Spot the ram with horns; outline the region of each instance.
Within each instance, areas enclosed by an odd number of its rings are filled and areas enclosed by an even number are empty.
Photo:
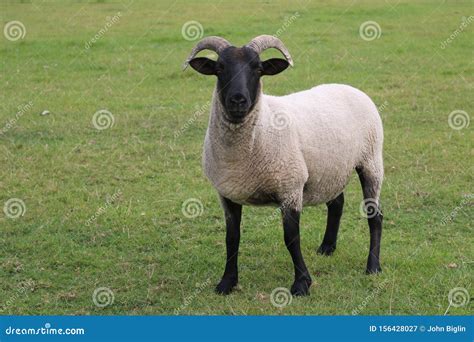
[[[369,97],[361,91],[347,85],[327,84],[284,96],[270,96],[262,93],[262,76],[278,74],[294,63],[289,52],[278,38],[263,34],[242,47],[234,47],[222,37],[208,37],[198,42],[185,62],[184,69],[189,65],[201,74],[217,76],[217,83],[213,95],[209,123],[204,143],[203,164],[205,173],[217,191],[225,213],[227,258],[223,277],[216,287],[216,292],[228,295],[238,282],[238,253],[240,237],[240,225],[243,205],[276,205],[281,209],[284,232],[284,241],[293,261],[295,277],[291,290],[292,295],[308,295],[311,282],[311,278],[301,252],[300,241],[300,214],[303,207],[325,203],[327,207],[327,223],[323,241],[317,250],[319,254],[330,255],[334,252],[344,201],[343,192],[354,170],[359,174],[370,233],[370,247],[366,268],[368,274],[381,272],[379,257],[382,226],[382,215],[379,201],[383,175],[383,161],[382,157],[383,131],[381,120],[376,107]],[[261,61],[260,54],[271,47],[280,51],[286,59],[274,58]],[[219,58],[215,60],[195,56],[204,49],[215,51]]]

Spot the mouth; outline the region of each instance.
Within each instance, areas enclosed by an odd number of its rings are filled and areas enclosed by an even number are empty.
[[[228,112],[227,110],[226,120],[230,122],[235,124],[242,123],[245,119],[247,112],[246,110],[229,110]]]

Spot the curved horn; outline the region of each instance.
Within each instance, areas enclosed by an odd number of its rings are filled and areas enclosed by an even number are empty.
[[[274,48],[279,50],[284,56],[290,65],[293,66],[293,61],[291,56],[288,50],[279,38],[269,35],[260,35],[251,40],[246,46],[251,48],[259,54],[265,50],[270,48]]]
[[[222,50],[231,45],[227,40],[221,37],[215,36],[211,36],[205,38],[198,42],[196,46],[195,46],[186,60],[183,65],[183,70],[185,70],[189,64],[189,61],[195,57],[200,51],[207,49],[211,50],[219,54]]]

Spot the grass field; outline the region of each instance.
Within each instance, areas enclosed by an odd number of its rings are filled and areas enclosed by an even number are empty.
[[[0,292],[0,308],[3,314],[285,314],[374,314],[472,314],[474,250],[472,218],[473,133],[469,123],[473,106],[473,6],[471,1],[375,1],[271,2],[239,4],[214,1],[196,3],[140,1],[93,2],[0,1],[0,18],[3,29],[12,21],[20,21],[19,33],[5,29],[0,40],[0,207]],[[379,107],[385,128],[385,178],[382,195],[385,222],[381,253],[383,273],[374,277],[363,274],[369,245],[368,223],[358,212],[362,194],[355,174],[348,187],[337,252],[330,258],[315,255],[324,233],[326,207],[305,208],[302,217],[302,250],[314,281],[310,297],[296,298],[282,309],[271,304],[270,295],[276,287],[289,287],[293,280],[292,262],[284,244],[280,218],[273,208],[244,207],[240,256],[240,287],[228,297],[215,295],[213,290],[223,271],[225,256],[223,215],[215,192],[201,171],[201,153],[214,79],[180,67],[194,45],[192,27],[183,36],[182,27],[192,20],[202,25],[203,35],[220,35],[241,46],[260,33],[277,34],[291,51],[296,67],[265,81],[265,93],[281,95],[325,83],[346,83],[365,91]],[[375,38],[359,32],[360,26],[369,21],[377,22]],[[197,207],[182,206],[193,198]],[[266,52],[263,57],[278,56],[277,52]]]

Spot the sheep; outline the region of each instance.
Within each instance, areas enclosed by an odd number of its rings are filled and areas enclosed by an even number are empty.
[[[240,224],[243,205],[271,205],[280,206],[284,231],[284,241],[293,261],[295,277],[290,292],[296,296],[308,295],[312,281],[301,252],[299,226],[302,207],[326,203],[328,212],[325,235],[316,253],[329,256],[335,251],[338,231],[344,203],[344,190],[354,169],[358,174],[361,184],[370,233],[370,248],[366,269],[367,274],[381,272],[379,257],[383,217],[380,208],[379,200],[383,176],[383,160],[382,156],[383,130],[380,116],[375,105],[367,95],[351,86],[338,84],[326,84],[284,96],[271,96],[263,94],[261,76],[278,74],[294,63],[289,52],[278,38],[262,34],[243,47],[234,47],[224,38],[213,36],[202,39],[194,48],[184,63],[184,70],[189,65],[201,74],[217,76],[217,84],[213,93],[208,127],[205,138],[202,162],[205,174],[217,191],[225,214],[226,228],[226,263],[224,273],[215,290],[220,294],[229,294],[238,282],[238,253],[240,237]],[[286,59],[274,58],[261,61],[259,55],[268,48],[274,48],[280,51]],[[204,48],[217,52],[218,61],[196,56]]]

